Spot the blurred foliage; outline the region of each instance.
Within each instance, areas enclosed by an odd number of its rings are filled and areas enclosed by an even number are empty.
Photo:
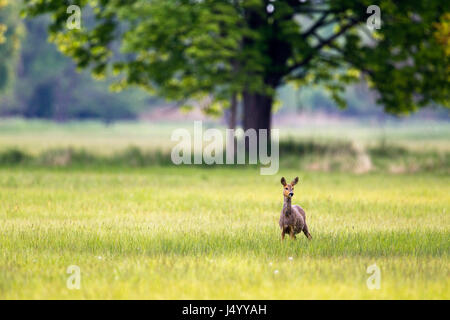
[[[279,86],[294,81],[297,85],[322,84],[329,90],[331,98],[342,108],[348,103],[343,95],[348,84],[365,79],[378,94],[378,103],[384,105],[386,112],[399,114],[408,113],[426,105],[440,104],[449,107],[448,55],[435,34],[442,14],[449,12],[449,3],[438,0],[425,2],[417,0],[402,2],[392,0],[376,1],[339,0],[314,2],[276,1],[269,2],[260,0],[239,1],[197,0],[131,1],[78,1],[83,12],[92,6],[94,23],[90,26],[82,25],[81,30],[67,30],[66,25],[67,16],[66,9],[72,1],[46,0],[27,1],[26,15],[35,16],[48,13],[52,16],[51,38],[65,54],[73,58],[81,69],[90,67],[95,75],[104,76],[113,71],[123,77],[114,85],[118,90],[129,85],[140,85],[152,93],[177,100],[201,99],[210,94],[218,102],[227,101],[232,93],[247,91],[266,96],[273,96]],[[373,32],[366,28],[367,7],[374,4],[381,8],[382,28]],[[119,43],[125,55],[118,59],[111,48],[113,43]]]
[[[441,19],[440,22],[435,24],[436,29],[435,36],[438,42],[439,43],[444,47],[446,55],[450,57],[450,13],[448,12],[443,14]]]
[[[447,59],[450,57],[450,12],[449,14],[448,12],[443,14],[441,19],[440,22],[435,24],[436,30],[435,34],[434,34],[436,38],[438,43],[442,46],[445,52]],[[447,76],[447,81],[450,82],[450,64],[448,64],[446,68]],[[446,98],[450,99],[450,97]]]

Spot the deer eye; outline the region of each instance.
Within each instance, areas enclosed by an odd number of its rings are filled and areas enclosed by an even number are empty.
[[[287,186],[285,189],[286,190],[288,190]]]

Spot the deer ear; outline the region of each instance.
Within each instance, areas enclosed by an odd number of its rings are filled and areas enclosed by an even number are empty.
[[[286,181],[284,177],[282,177],[281,180],[281,184],[284,186],[286,186]]]
[[[292,186],[296,185],[298,183],[299,179],[297,176],[291,183]]]

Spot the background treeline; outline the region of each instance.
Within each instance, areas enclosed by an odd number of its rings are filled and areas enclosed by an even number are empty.
[[[153,105],[158,99],[153,98],[141,90],[128,90],[118,93],[110,92],[108,80],[98,81],[92,78],[89,72],[81,72],[77,70],[73,62],[58,51],[54,44],[48,42],[47,28],[49,21],[49,17],[42,17],[35,19],[21,19],[20,14],[20,3],[10,3],[0,9],[0,23],[6,26],[5,42],[0,45],[0,55],[1,59],[0,68],[0,116],[21,116],[29,118],[42,118],[60,121],[72,119],[101,119],[106,121],[135,118],[139,112]],[[13,38],[10,33],[15,33]]]
[[[136,119],[142,112],[166,104],[163,100],[139,89],[128,89],[121,92],[112,92],[109,88],[110,82],[106,80],[93,79],[89,71],[78,71],[71,59],[61,54],[52,43],[47,42],[48,34],[49,17],[41,17],[33,19],[22,19],[20,13],[20,0],[0,7],[0,87],[0,116],[19,116],[29,118],[41,118],[62,121],[74,119],[98,119],[106,122],[122,119]],[[366,85],[362,84],[349,86],[345,95],[348,105],[344,110],[339,110],[323,88],[310,86],[298,88],[288,85],[278,90],[278,101],[276,105],[277,112],[316,112],[337,113],[347,116],[372,116],[383,117],[382,108],[376,105],[374,93],[369,90]],[[435,106],[425,110],[419,114],[434,118],[449,119],[449,111]],[[89,23],[89,13],[83,12],[83,23]]]

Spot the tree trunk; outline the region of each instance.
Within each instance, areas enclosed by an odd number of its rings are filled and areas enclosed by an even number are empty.
[[[243,117],[244,117],[243,122],[244,131],[251,129],[255,129],[257,137],[257,149],[259,151],[260,129],[267,129],[267,140],[268,150],[270,150],[270,142],[271,137],[270,133],[271,125],[271,114],[273,98],[269,96],[251,92],[243,92],[243,110],[244,108]],[[248,152],[249,148],[248,140],[246,138],[245,147]]]
[[[232,149],[229,149],[229,145],[228,147],[227,145],[226,152],[232,154],[232,156],[233,162],[237,153],[237,140],[235,134],[236,127],[237,123],[237,106],[238,102],[236,93],[233,93],[230,100],[230,108],[225,110],[225,119],[229,130],[230,129],[234,131],[231,133],[226,133],[228,134],[232,134],[232,137],[227,136],[227,139],[232,139],[233,141]]]
[[[233,93],[233,94],[230,101],[230,107],[228,111],[227,109],[226,121],[227,119],[228,128],[233,130],[236,129],[237,111],[237,97],[236,93]]]
[[[258,132],[259,129],[268,129],[268,136],[270,136],[271,121],[272,97],[256,93],[244,92],[243,94],[244,116],[243,122],[244,130],[250,129],[254,129]]]

